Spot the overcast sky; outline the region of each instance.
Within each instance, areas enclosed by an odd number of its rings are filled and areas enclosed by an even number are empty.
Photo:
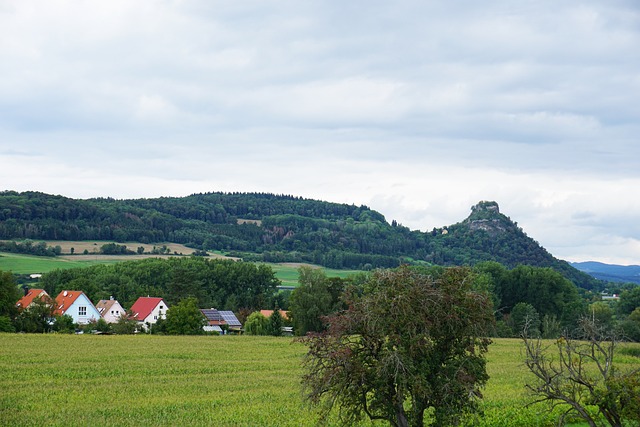
[[[497,200],[501,210],[554,255],[569,261],[595,261],[640,265],[640,4],[636,0],[534,1],[274,1],[150,0],[68,1],[0,0],[0,190],[34,190],[76,198],[107,196],[118,198],[180,196],[209,191],[269,192],[359,205],[364,204],[413,229],[428,230],[464,220],[478,200]]]

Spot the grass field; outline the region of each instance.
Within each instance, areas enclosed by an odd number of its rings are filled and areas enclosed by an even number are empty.
[[[209,426],[301,426],[314,425],[317,417],[302,402],[299,384],[301,358],[305,350],[303,346],[287,338],[241,336],[196,337],[140,336],[45,335],[0,334],[0,425],[5,426],[171,426],[176,425]],[[488,369],[491,377],[484,394],[485,419],[477,420],[477,426],[553,426],[556,419],[544,405],[525,409],[526,395],[523,386],[527,376],[521,361],[519,341],[498,339],[490,348]],[[620,362],[640,365],[640,359],[624,358]]]
[[[56,269],[64,269],[82,267],[86,267],[97,264],[106,264],[143,259],[151,257],[170,257],[166,255],[101,255],[97,254],[50,257],[42,257],[19,254],[7,253],[2,252],[0,256],[0,271],[10,271],[16,274],[46,273]],[[286,286],[298,286],[298,269],[301,264],[292,264],[288,263],[278,264],[267,263],[274,271],[277,278]],[[355,270],[337,270],[322,268],[328,277],[339,277],[343,278],[359,272]],[[73,244],[78,242],[68,242],[66,250]],[[214,253],[213,256],[222,258],[224,256]],[[86,243],[88,248],[93,244]],[[130,244],[131,248],[136,244]]]
[[[120,260],[107,260],[87,259],[77,258],[77,260],[71,260],[59,257],[42,257],[18,254],[6,253],[0,253],[0,270],[13,272],[15,274],[21,274],[44,273],[57,269],[64,269],[80,267],[84,267],[98,263],[107,263],[120,262]]]

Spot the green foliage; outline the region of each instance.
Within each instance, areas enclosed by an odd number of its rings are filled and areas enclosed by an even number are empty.
[[[61,251],[60,247],[48,247],[45,242],[41,242],[35,243],[29,239],[22,242],[10,241],[0,241],[0,252],[4,252],[35,255],[38,256],[53,257],[60,255]]]
[[[538,312],[531,304],[520,302],[515,305],[510,314],[509,322],[515,337],[521,336],[526,331],[530,336],[535,337],[540,336],[540,328],[541,324]]]
[[[0,270],[0,316],[8,317],[10,319],[14,319],[18,312],[16,306],[16,304],[21,297],[22,296],[14,277],[10,272],[5,272]]]
[[[127,311],[127,312],[119,317],[116,323],[113,323],[111,326],[112,332],[120,335],[133,334],[137,331],[138,322],[134,319],[134,315],[131,311]]]
[[[473,276],[469,269],[457,268],[446,269],[437,279],[416,269],[404,267],[394,271],[375,271],[366,287],[365,295],[350,294],[348,310],[330,317],[330,328],[326,333],[307,337],[304,341],[310,348],[304,362],[305,372],[303,379],[309,401],[321,405],[326,416],[336,407],[343,424],[350,425],[365,417],[386,420],[396,426],[424,426],[425,416],[437,426],[458,425],[463,414],[478,410],[479,389],[488,381],[485,356],[490,340],[485,338],[493,322],[491,302],[487,294],[472,291]]]
[[[60,316],[56,316],[53,325],[52,330],[59,333],[64,333],[69,334],[73,333],[75,329],[75,325],[72,317],[68,315],[64,315]]]
[[[571,329],[577,324],[577,320],[586,312],[585,304],[579,295],[575,286],[558,272],[550,268],[543,268],[521,265],[509,270],[496,263],[484,263],[475,267],[479,272],[490,275],[493,279],[497,298],[500,302],[499,313],[510,313],[518,303],[527,303],[534,307],[540,317],[551,316],[556,316],[562,327]]]
[[[269,320],[263,315],[259,312],[254,312],[249,315],[244,324],[244,329],[246,334],[251,335],[270,335],[271,330]]]
[[[9,318],[9,316],[0,315],[0,332],[15,332],[15,328],[12,322],[11,318]]]
[[[617,307],[618,312],[623,315],[627,315],[633,312],[636,308],[640,307],[640,286],[636,286],[632,289],[624,290],[620,295]]]
[[[282,334],[283,319],[279,309],[275,309],[269,318],[269,327],[270,335],[275,336],[281,336]]]
[[[175,305],[171,306],[167,312],[164,322],[164,330],[167,334],[174,335],[200,335],[204,333],[203,328],[206,324],[206,320],[204,316],[197,306],[197,300],[194,298],[188,298]]]
[[[130,261],[109,265],[96,265],[92,267],[52,271],[43,275],[40,281],[41,286],[51,295],[56,295],[62,290],[71,288],[81,290],[93,301],[114,297],[125,307],[130,307],[138,297],[150,295],[161,297],[171,306],[186,298],[196,298],[198,306],[235,310],[246,307],[251,308],[262,308],[272,300],[279,282],[270,268],[266,265],[198,257],[177,257],[168,259],[151,258],[139,261]]]
[[[100,249],[100,253],[107,255],[131,255],[136,252],[127,249],[126,245],[119,245],[115,243],[108,243],[103,245],[102,245]]]
[[[18,332],[37,333],[42,333],[51,332],[54,318],[53,314],[55,307],[49,298],[45,297],[36,297],[28,308],[21,310],[15,321],[15,327]]]
[[[34,192],[21,193],[6,191],[0,193],[0,239],[16,239],[138,241],[145,243],[176,242],[201,250],[231,251],[246,260],[272,262],[303,262],[332,268],[368,270],[375,268],[391,268],[407,262],[446,265],[473,265],[486,261],[496,261],[510,268],[520,264],[554,268],[575,283],[589,289],[603,286],[598,281],[555,258],[499,211],[496,202],[483,202],[474,207],[469,218],[448,228],[427,233],[412,231],[396,222],[387,223],[384,216],[368,207],[324,202],[283,195],[247,193],[218,193],[196,194],[187,197],[129,200],[100,199],[76,200]]]
[[[332,313],[342,307],[341,296],[345,286],[345,282],[339,278],[328,279],[322,270],[304,266],[299,268],[299,285],[292,293],[289,302],[289,308],[295,333],[300,336],[305,335],[309,332],[321,332],[326,328],[322,317]]]

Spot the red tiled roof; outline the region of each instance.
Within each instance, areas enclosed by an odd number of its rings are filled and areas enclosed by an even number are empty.
[[[29,289],[26,295],[21,298],[16,304],[19,309],[23,309],[28,307],[32,303],[35,298],[40,297],[49,297],[48,293],[42,289]]]
[[[163,299],[156,297],[139,297],[137,301],[132,305],[131,310],[134,314],[134,318],[140,321],[144,320]],[[165,304],[165,310],[166,308],[166,302]]]
[[[264,317],[269,318],[273,314],[274,310],[260,310],[260,312]],[[288,320],[287,312],[279,309],[281,317],[285,320]]]
[[[56,298],[56,307],[54,311],[54,315],[63,315],[68,309],[76,300],[79,296],[83,294],[83,291],[67,290],[63,290]]]

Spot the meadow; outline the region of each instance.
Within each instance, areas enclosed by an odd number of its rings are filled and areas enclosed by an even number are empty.
[[[287,338],[242,336],[206,336],[194,337],[146,336],[46,335],[0,334],[0,426],[83,426],[90,425],[113,426],[207,425],[228,426],[299,426],[314,425],[317,420],[315,413],[304,404],[300,388],[300,362],[305,350],[304,346]],[[525,408],[527,397],[524,387],[528,375],[523,365],[519,340],[496,339],[488,355],[488,368],[491,378],[484,392],[484,418],[469,421],[469,425],[484,426],[553,426],[557,417],[543,405]],[[620,363],[640,365],[640,359],[629,357],[620,358]]]
[[[155,258],[160,257],[165,258],[176,255],[101,255],[97,254],[83,255],[67,255],[55,257],[46,257],[0,252],[0,271],[9,271],[15,274],[47,273],[53,270],[86,267],[97,264],[110,264],[119,262],[139,260],[151,257]],[[276,276],[284,286],[298,286],[298,268],[303,264],[285,263],[264,263],[273,269]],[[345,278],[360,271],[355,270],[338,270],[312,266],[323,270],[328,277],[336,277]],[[218,254],[212,254],[212,257],[222,258],[225,256]],[[66,245],[75,244],[82,248],[77,242],[71,242]],[[133,248],[136,244],[128,244]],[[48,244],[58,242],[47,242]]]

